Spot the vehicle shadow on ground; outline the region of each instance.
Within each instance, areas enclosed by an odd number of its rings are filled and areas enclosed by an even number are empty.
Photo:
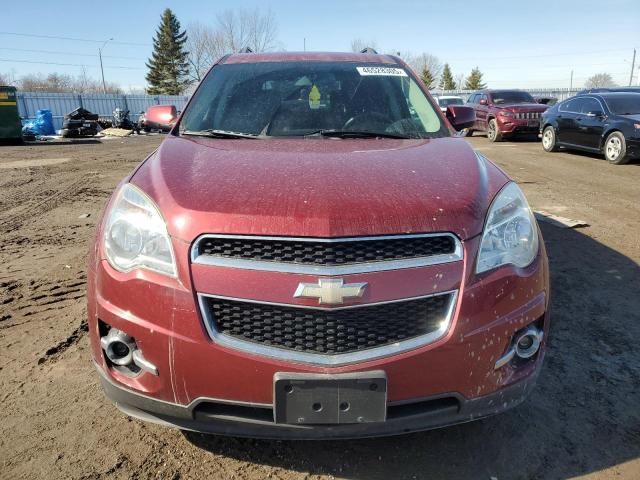
[[[38,147],[43,146],[50,146],[73,145],[100,144],[102,143],[100,139],[96,138],[85,138],[83,139],[69,139],[38,141],[26,141],[22,144],[29,147],[34,146]]]
[[[504,138],[500,141],[491,145],[497,145],[513,143],[540,143],[541,141],[537,134],[522,134]],[[482,137],[487,138],[487,143],[492,144],[489,141],[485,132],[474,132],[471,137]],[[469,138],[468,134],[466,138]]]
[[[579,150],[568,149],[562,146],[559,151],[561,153],[569,154],[581,157],[583,157],[585,160],[592,159],[596,161],[600,161],[606,164],[608,163],[603,154],[583,151]],[[625,165],[631,165],[640,166],[640,159],[632,158]],[[613,165],[611,166],[619,167],[619,165]]]
[[[552,283],[552,323],[548,353],[538,385],[531,397],[518,408],[488,419],[434,431],[387,438],[367,440],[296,442],[286,441],[262,441],[212,436],[183,432],[186,439],[196,446],[218,455],[307,473],[359,479],[449,478],[462,479],[491,479],[571,478],[616,466],[640,457],[640,359],[637,348],[640,331],[640,265],[577,230],[563,229],[542,223],[550,260]]]

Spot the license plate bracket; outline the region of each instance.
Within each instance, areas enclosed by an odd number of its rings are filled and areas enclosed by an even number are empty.
[[[387,391],[387,379],[384,371],[371,371],[345,374],[316,374],[279,372],[274,375],[274,422],[281,424],[312,425],[328,425],[379,422],[386,421]]]

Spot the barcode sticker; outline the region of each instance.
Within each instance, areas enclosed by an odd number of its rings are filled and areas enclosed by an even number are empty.
[[[367,66],[362,66],[360,67],[355,67],[361,76],[398,76],[405,77],[408,75],[404,69],[391,67]]]

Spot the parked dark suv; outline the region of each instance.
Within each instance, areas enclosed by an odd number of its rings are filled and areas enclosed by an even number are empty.
[[[488,139],[492,142],[496,142],[508,137],[518,134],[534,134],[538,132],[540,115],[549,107],[537,102],[529,93],[518,90],[484,90],[472,94],[466,103],[474,108],[476,115],[476,122],[472,128],[468,130],[467,136],[471,136],[474,131],[486,132]]]

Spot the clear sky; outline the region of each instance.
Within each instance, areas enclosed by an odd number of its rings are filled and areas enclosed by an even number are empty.
[[[640,71],[640,0],[557,0],[553,2],[494,1],[360,0],[319,0],[311,1],[279,0],[189,0],[160,2],[153,0],[107,1],[45,0],[16,1],[2,0],[0,17],[0,72],[16,74],[57,72],[77,75],[85,65],[88,75],[98,80],[100,73],[97,51],[103,39],[114,38],[104,49],[105,76],[107,81],[116,81],[126,88],[144,88],[145,62],[151,52],[151,40],[163,9],[170,6],[184,27],[195,21],[214,24],[218,13],[231,8],[270,9],[278,22],[280,46],[288,51],[302,50],[305,37],[307,50],[326,51],[350,50],[351,39],[358,38],[375,41],[381,51],[427,52],[450,64],[454,74],[467,73],[477,64],[490,87],[569,87],[571,69],[574,73],[573,85],[580,87],[591,74],[608,71],[619,84],[628,85],[633,48],[638,48],[634,84],[638,84]],[[74,41],[55,38],[39,38],[14,34],[34,34],[55,37],[72,37],[91,41]]]

